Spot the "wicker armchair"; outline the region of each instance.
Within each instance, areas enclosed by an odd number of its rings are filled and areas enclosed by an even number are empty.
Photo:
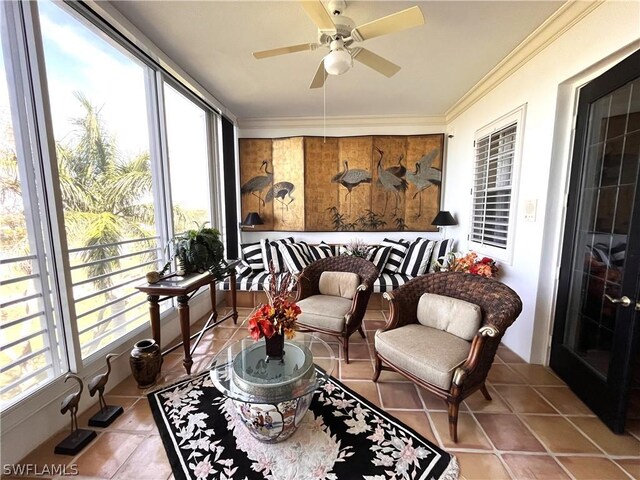
[[[495,280],[458,272],[445,272],[420,276],[384,295],[390,301],[390,317],[384,328],[376,332],[375,342],[376,362],[373,381],[377,381],[382,369],[395,370],[432,393],[444,399],[448,406],[450,438],[457,443],[457,421],[460,402],[479,389],[487,400],[492,400],[485,386],[485,380],[493,362],[496,351],[507,328],[515,321],[522,309],[521,298],[510,288]],[[417,311],[420,299],[425,292],[462,300],[480,307],[478,329],[472,328],[469,342],[452,335],[419,323]],[[458,358],[453,357],[451,350],[444,345],[449,337],[456,342],[468,343],[468,355],[464,349]],[[434,341],[429,339],[431,333],[442,336],[442,340]],[[395,339],[397,352],[389,349]],[[430,366],[425,360],[430,357],[432,361]],[[434,372],[438,377],[439,382],[434,380]],[[450,385],[447,389],[441,385]]]
[[[303,270],[297,280],[297,293],[296,302],[301,306],[302,312],[298,322],[301,331],[314,331],[335,336],[342,343],[345,361],[349,364],[349,338],[352,333],[359,331],[362,337],[366,339],[362,323],[374,283],[378,276],[378,270],[371,262],[362,258],[346,256],[340,256],[321,259],[314,262]],[[346,302],[345,311],[338,313],[336,317],[332,317],[333,313],[327,312],[305,313],[305,307],[310,312],[312,308],[312,303],[325,297],[320,291],[320,279],[323,272],[345,272],[358,274],[359,284],[355,290],[352,300]],[[344,303],[346,299],[333,297],[323,299],[331,303],[332,299]],[[325,321],[324,315],[331,317],[331,321]]]

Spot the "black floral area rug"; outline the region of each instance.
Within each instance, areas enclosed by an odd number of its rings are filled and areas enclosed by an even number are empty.
[[[453,480],[458,478],[459,468],[455,457],[437,447],[400,421],[387,414],[333,378],[314,394],[309,410],[300,423],[294,435],[280,443],[270,444],[261,443],[251,435],[235,412],[234,404],[215,388],[207,371],[149,394],[148,399],[176,479],[267,480],[398,480],[402,479],[429,480]]]

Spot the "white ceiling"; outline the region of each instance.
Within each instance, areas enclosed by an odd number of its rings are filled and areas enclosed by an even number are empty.
[[[357,62],[352,70],[341,76],[329,76],[326,86],[326,116],[402,115],[441,116],[487,73],[562,5],[563,1],[349,1],[344,14],[352,18],[358,25],[418,4],[426,19],[426,25],[364,42],[363,46],[401,66],[400,72],[390,79]],[[239,118],[308,117],[323,116],[323,89],[309,90],[308,86],[326,50],[321,49],[258,60],[253,59],[252,51],[317,41],[317,29],[297,1],[151,1],[111,1],[113,6],[155,43],[159,48],[203,86]]]

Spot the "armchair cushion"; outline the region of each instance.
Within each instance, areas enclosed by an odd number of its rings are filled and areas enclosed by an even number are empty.
[[[313,295],[297,302],[302,312],[298,318],[298,323],[323,329],[340,332],[344,329],[345,321],[345,315],[351,310],[353,300],[337,296],[327,295]]]
[[[349,299],[353,299],[361,280],[357,274],[348,272],[341,272],[325,271],[320,275],[318,287],[320,294],[334,296]]]
[[[375,336],[375,348],[378,353],[395,366],[415,376],[425,382],[436,386],[445,390],[449,390],[455,369],[467,359],[471,347],[471,343],[459,337],[436,328],[429,327],[419,324],[412,324],[386,331],[378,330]]]
[[[447,332],[463,339],[469,341],[474,337],[480,326],[482,318],[481,310],[479,306],[466,301],[450,297],[428,293],[424,293],[419,300],[417,310],[417,318],[420,324]]]

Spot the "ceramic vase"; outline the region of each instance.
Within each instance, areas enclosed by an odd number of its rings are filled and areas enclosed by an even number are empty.
[[[267,361],[274,360],[278,360],[283,361],[284,353],[284,334],[274,333],[271,338],[265,337],[266,351]]]
[[[154,384],[161,369],[162,357],[159,345],[152,339],[145,339],[136,343],[130,354],[130,364],[133,376],[137,383],[139,388],[145,388]]]

